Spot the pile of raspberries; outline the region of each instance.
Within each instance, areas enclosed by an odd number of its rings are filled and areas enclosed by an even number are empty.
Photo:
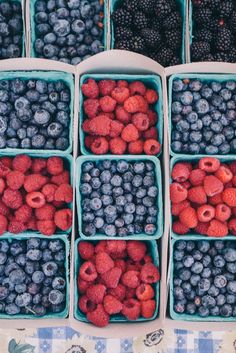
[[[176,163],[172,171],[172,176],[173,182],[170,187],[170,196],[172,203],[172,213],[174,220],[172,228],[174,233],[181,234],[185,234],[192,232],[213,237],[223,237],[229,234],[236,235],[236,162],[227,163],[221,163],[219,159],[212,157],[205,157],[200,159],[198,163],[194,164],[187,162]]]
[[[68,203],[71,203],[73,199],[73,191],[70,182],[70,176],[69,171],[65,169],[64,163],[62,158],[55,156],[48,158],[32,158],[27,155],[18,155],[13,158],[4,156],[0,158],[0,235],[6,232],[17,234],[27,230],[38,231],[43,234],[49,236],[53,234],[58,230],[65,231],[71,227],[72,221],[72,211],[68,207]]]
[[[139,154],[156,155],[160,152],[161,146],[158,140],[158,132],[156,127],[158,116],[154,109],[154,105],[159,99],[158,93],[153,89],[146,87],[142,81],[133,81],[131,84],[124,80],[117,81],[108,79],[96,82],[93,78],[89,78],[81,87],[84,98],[83,108],[85,117],[82,125],[82,129],[86,134],[84,143],[86,148],[95,154],[104,154],[108,153],[120,155],[125,153],[134,154]]]
[[[159,269],[153,263],[152,257],[148,254],[148,250],[145,242],[137,241],[111,240],[107,241],[103,240],[93,245],[91,242],[79,242],[78,251],[80,258],[85,261],[80,266],[77,285],[79,293],[78,307],[80,311],[84,313],[90,322],[99,327],[107,326],[111,316],[118,314],[122,314],[126,319],[131,321],[136,320],[140,317],[151,320],[154,316],[156,308],[156,295],[154,286],[160,279]]]

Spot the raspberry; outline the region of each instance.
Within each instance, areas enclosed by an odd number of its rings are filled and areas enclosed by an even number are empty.
[[[147,247],[145,243],[140,241],[131,240],[127,242],[127,251],[129,258],[133,260],[134,261],[139,261],[143,258],[146,253],[147,249]]]
[[[142,316],[147,319],[148,319],[152,318],[155,312],[156,307],[156,303],[155,300],[149,300],[145,301],[142,301],[141,304],[141,316]]]
[[[148,105],[146,101],[143,97],[138,95],[135,95],[125,100],[124,105],[125,110],[130,113],[134,113],[141,112],[146,113],[148,109]]]
[[[104,301],[103,303],[105,311],[110,315],[119,313],[123,308],[123,306],[121,302],[115,297],[109,294],[104,297]]]
[[[131,298],[132,299],[128,299],[123,302],[123,306],[122,313],[128,320],[137,320],[140,315],[141,307],[140,302],[135,299]]]
[[[50,220],[45,220],[41,221],[37,221],[37,227],[40,233],[44,234],[45,235],[50,236],[54,234],[56,230],[56,227],[54,221]]]
[[[105,252],[100,252],[98,253],[97,254],[95,260],[97,272],[100,274],[102,274],[108,271],[114,267],[114,262],[110,256]]]
[[[7,186],[13,190],[17,190],[21,188],[24,182],[25,177],[23,173],[19,171],[12,171],[8,173],[6,177]]]
[[[126,262],[126,267],[127,271],[131,271],[129,270],[135,271],[139,270],[137,267],[136,263],[132,260],[130,259],[129,258]]]
[[[114,111],[117,103],[116,100],[109,96],[105,96],[99,99],[99,101],[100,107],[103,112],[105,112],[109,113]]]
[[[211,157],[203,157],[205,158],[201,158],[199,162],[199,168],[202,170],[206,171],[208,173],[212,173],[216,172],[219,168],[220,166],[220,162],[217,158]]]
[[[32,162],[31,158],[29,156],[25,155],[18,155],[13,159],[12,164],[13,169],[22,172],[24,174],[31,168]]]
[[[123,130],[121,136],[124,141],[128,142],[132,142],[138,140],[139,136],[139,133],[136,127],[132,124],[128,124]]]
[[[110,129],[111,119],[104,115],[99,115],[91,120],[90,123],[90,132],[96,135],[105,136],[109,135],[110,131]]]
[[[236,188],[228,188],[224,190],[222,194],[222,198],[223,202],[227,204],[228,206],[232,207],[236,207]]]
[[[8,157],[1,157],[0,160],[0,165],[2,162],[2,164],[10,169],[12,169],[12,160],[13,162],[12,158]]]
[[[117,86],[120,87],[128,87],[129,85],[127,81],[123,80],[118,80],[117,82]]]
[[[116,87],[111,93],[112,98],[115,99],[116,102],[120,104],[124,102],[125,100],[129,98],[130,94],[130,92],[128,88],[124,87]]]
[[[128,152],[131,154],[142,154],[143,150],[143,148],[144,144],[142,140],[137,140],[133,142],[130,142],[128,145]]]
[[[96,304],[92,302],[92,301],[88,299],[86,295],[82,295],[79,299],[78,304],[79,309],[83,312],[86,313],[90,312],[94,310],[95,310],[96,306]]]
[[[122,259],[115,259],[114,264],[115,262],[115,267],[120,268],[122,272],[122,273],[126,271],[126,264],[124,260]]]
[[[124,140],[119,137],[118,137],[111,139],[109,142],[109,147],[112,154],[116,154],[121,155],[125,153],[127,144],[126,143]]]
[[[81,241],[83,242],[79,242],[78,247],[78,251],[81,258],[85,260],[88,260],[92,258],[94,254],[94,247],[91,243],[86,241]]]
[[[231,208],[231,209],[233,216],[236,216],[236,207],[235,207]]]
[[[90,149],[92,144],[96,138],[97,137],[93,136],[87,135],[86,137],[85,135],[84,144],[87,149]]]
[[[98,241],[100,242],[96,244],[95,248],[95,252],[96,254],[100,252],[106,252],[107,241],[105,240],[100,240],[102,241]]]
[[[126,288],[126,293],[125,298],[128,299],[135,298],[136,290],[135,288]]]
[[[236,187],[236,176],[233,176],[232,181],[232,186]]]
[[[91,150],[94,154],[98,154],[98,155],[102,154],[106,154],[107,153],[109,149],[109,145],[107,141],[104,137],[98,137],[92,142],[91,146]]]
[[[106,287],[102,284],[93,284],[87,289],[86,294],[89,300],[91,300],[93,303],[98,304],[102,303],[103,301],[104,296],[106,291]]]
[[[54,217],[54,221],[57,227],[62,230],[65,231],[69,229],[71,227],[72,223],[72,213],[71,209],[67,209],[69,208],[65,209],[62,209],[58,211],[56,211]]]
[[[179,183],[188,190],[189,188],[190,190],[191,185],[192,184],[188,181],[184,181],[186,182]]]
[[[9,167],[8,169],[8,166],[5,166],[0,160],[0,177],[4,177],[11,171]]]
[[[83,106],[85,114],[90,118],[93,118],[98,114],[100,106],[98,99],[87,99],[86,101],[85,99]]]
[[[186,208],[180,212],[179,217],[180,222],[186,226],[186,227],[191,228],[195,228],[197,225],[198,221],[197,214],[195,209],[191,207],[188,207]]]
[[[195,169],[190,172],[189,179],[190,183],[194,186],[199,186],[203,185],[203,182],[206,175],[206,172],[200,169]]]
[[[40,174],[30,174],[25,177],[24,184],[24,188],[28,193],[33,191],[37,191],[41,189],[48,181],[48,179],[47,177]]]
[[[6,232],[8,228],[8,222],[7,218],[3,215],[0,214],[0,235],[4,234]]]
[[[160,279],[160,274],[158,268],[152,263],[147,263],[142,267],[140,277],[142,282],[150,284],[158,282]]]
[[[230,169],[234,176],[235,174],[236,176],[236,161],[234,161],[230,163],[229,166]]]
[[[122,272],[122,270],[121,269],[117,267],[113,267],[113,268],[106,272],[101,275],[101,277],[103,281],[107,288],[116,288],[119,282]]]
[[[159,142],[153,139],[149,139],[144,142],[144,152],[148,155],[157,155],[160,151],[161,150],[161,146]]]
[[[79,270],[79,275],[81,278],[83,280],[87,282],[91,282],[95,280],[96,279],[98,275],[94,264],[90,261],[85,261],[81,266]]]
[[[48,158],[47,163],[47,170],[49,174],[53,175],[57,175],[61,174],[64,170],[63,159],[60,157],[55,156],[53,157]]]
[[[77,285],[78,287],[79,293],[83,294],[86,293],[87,288],[91,285],[92,282],[90,282],[86,281],[79,277],[78,277],[77,281]]]
[[[155,90],[151,89],[147,89],[146,91],[145,98],[148,103],[149,104],[153,104],[157,102],[159,97],[158,96],[157,92]]]
[[[126,248],[126,241],[124,240],[109,240],[106,244],[106,250],[110,255],[115,253],[119,253],[123,252]]]
[[[143,137],[145,140],[150,139],[158,140],[158,131],[156,127],[153,126],[148,129],[149,130],[144,131],[143,136]]]
[[[141,284],[136,290],[136,294],[137,298],[141,301],[148,300],[153,298],[155,294],[153,289],[151,285],[147,284]]]
[[[47,163],[47,159],[43,158],[34,158],[32,161],[32,165],[31,169],[33,173],[44,173],[45,169],[46,171]]]
[[[129,270],[123,274],[121,280],[123,284],[129,288],[137,288],[139,286],[140,282],[139,276],[139,272],[134,270]]]
[[[228,183],[233,177],[233,175],[229,168],[224,166],[220,166],[218,170],[216,171],[215,176],[224,184]]]
[[[228,233],[228,227],[224,224],[221,222],[217,220],[213,219],[210,223],[210,226],[208,227],[207,234],[208,236],[217,237],[223,237],[227,235]]]
[[[11,190],[10,188],[6,188],[8,189],[5,189],[2,199],[2,200],[6,206],[10,208],[15,210],[19,208],[22,204],[22,196],[19,190]]]
[[[211,197],[222,192],[224,187],[222,182],[219,179],[212,175],[208,175],[210,176],[206,176],[204,180],[204,189],[207,195]]]
[[[89,98],[97,98],[99,95],[99,88],[95,80],[90,78],[86,81],[87,82],[82,84],[81,88],[83,95]]]
[[[62,201],[68,203],[72,202],[73,200],[73,190],[70,184],[61,184],[57,189],[54,196],[54,200],[57,201]]]
[[[115,120],[111,122],[110,129],[110,137],[116,137],[120,136],[121,133],[124,128],[124,125],[120,122],[116,120]]]
[[[172,229],[174,233],[179,234],[187,234],[189,232],[189,228],[187,227],[179,221],[175,221],[174,223],[173,221]]]
[[[236,235],[236,219],[234,218],[230,220],[228,224],[229,232],[234,235]]]
[[[201,186],[195,186],[197,187],[192,187],[192,188],[188,190],[188,200],[194,203],[201,204],[205,204],[207,201],[207,197],[204,188]]]
[[[116,86],[116,82],[114,80],[110,80],[109,79],[105,80],[100,80],[98,83],[99,91],[101,96],[105,96],[110,95],[112,91]]]
[[[43,193],[45,197],[47,202],[51,202],[55,200],[54,199],[55,192],[57,189],[59,187],[54,184],[47,184],[45,185],[44,185],[42,189],[42,193]]]
[[[24,223],[29,221],[32,217],[32,208],[25,204],[21,206],[15,211],[15,219],[18,221],[22,221]]]
[[[11,220],[8,225],[8,232],[9,232],[13,234],[18,234],[24,232],[26,229],[26,227],[24,223],[20,221]]]
[[[46,202],[45,197],[41,192],[31,192],[26,195],[26,203],[32,208],[39,208],[45,205]]]
[[[102,115],[107,116],[110,120],[114,120],[115,118],[115,114],[112,112],[103,112]]]
[[[54,206],[50,204],[46,204],[40,208],[36,209],[35,210],[35,215],[38,221],[39,220],[53,220],[54,218],[55,212],[56,210]]]
[[[8,215],[10,211],[8,207],[6,205],[1,199],[0,202],[0,215],[8,216],[6,215]]]
[[[152,127],[150,126],[155,126],[158,120],[158,116],[157,113],[151,110],[148,110],[147,113],[149,121],[149,126]]]
[[[129,84],[129,88],[130,92],[131,95],[135,95],[138,94],[144,96],[146,92],[146,88],[144,84],[140,81],[133,81],[133,82]]]
[[[27,222],[27,229],[34,230],[38,230],[36,219],[33,217]]]
[[[91,120],[87,119],[82,123],[82,130],[86,133],[90,133],[91,132],[90,129],[90,124]]]
[[[105,310],[104,309],[102,304],[98,304],[97,308],[96,309],[92,311],[87,313],[87,317],[88,321],[92,322],[95,326],[100,327],[104,327],[108,325],[109,323],[109,316]]]
[[[2,194],[6,186],[5,182],[3,178],[0,178],[0,194]]]
[[[179,203],[185,200],[186,200],[188,193],[187,189],[185,188],[180,184],[176,182],[175,182],[170,185],[170,198],[173,203]]]
[[[194,231],[198,234],[206,235],[209,227],[210,223],[206,223],[198,222],[197,226],[194,229]]]
[[[70,180],[70,176],[69,171],[65,171],[60,174],[55,176],[52,176],[51,181],[53,183],[57,185],[66,184],[64,183],[69,184]]]
[[[108,293],[116,298],[121,301],[123,301],[125,297],[126,293],[126,287],[119,283],[116,288],[108,289]]]
[[[210,222],[215,216],[215,208],[210,205],[201,205],[197,210],[197,216],[199,221],[202,222]]]
[[[218,204],[223,203],[222,196],[222,194],[218,194],[216,195],[215,195],[211,197],[208,198],[208,202],[213,205],[217,205]]]
[[[215,218],[220,221],[223,222],[227,221],[229,219],[231,215],[231,211],[230,207],[229,207],[225,204],[221,203],[223,204],[219,204],[216,206],[215,213]]]
[[[177,216],[178,216],[181,211],[186,208],[190,206],[190,205],[189,201],[185,200],[177,204],[172,204],[171,209],[171,211],[172,215]]]
[[[190,173],[189,170],[185,164],[181,163],[176,163],[173,168],[171,175],[173,180],[180,183],[186,181],[189,177]]]
[[[131,114],[126,111],[123,106],[117,106],[116,109],[115,113],[116,115],[116,119],[120,121],[121,122],[126,125],[126,124],[130,123],[131,119]]]
[[[132,118],[132,122],[139,131],[146,131],[149,127],[149,120],[147,114],[141,113],[135,113],[137,114],[133,114]]]

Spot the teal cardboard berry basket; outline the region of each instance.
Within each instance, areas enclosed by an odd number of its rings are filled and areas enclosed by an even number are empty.
[[[218,82],[222,83],[226,81],[231,80],[236,81],[236,75],[234,74],[218,74],[220,73],[213,74],[185,73],[183,74],[175,74],[171,76],[170,77],[168,83],[168,115],[169,119],[168,124],[169,148],[171,157],[172,156],[179,156],[184,155],[183,153],[177,153],[173,151],[171,146],[172,138],[172,127],[173,129],[172,120],[172,95],[173,81],[177,79],[197,79],[201,81],[203,83],[208,84],[211,82]],[[191,153],[186,153],[184,154],[190,156],[191,156]],[[219,155],[222,156],[224,155]]]
[[[173,157],[170,162],[170,175],[175,164],[179,162],[187,162],[196,163],[202,158],[206,157],[205,155],[191,156],[185,156],[181,156]],[[231,156],[221,156],[217,155],[213,157],[220,159],[221,163],[229,163],[235,161],[235,157]],[[208,238],[210,237],[197,235],[194,231],[190,231],[192,232],[186,234],[184,239],[187,240],[193,240],[198,237],[201,237],[205,239],[210,239]],[[173,218],[170,211],[170,232],[171,236],[175,239],[179,239],[182,237],[176,233],[172,231]],[[230,239],[230,235],[229,235],[222,239]],[[170,183],[172,183],[172,179],[170,179]],[[171,204],[170,202],[170,206],[171,208]],[[217,238],[212,238],[215,239]]]
[[[170,279],[169,306],[170,316],[173,320],[186,321],[197,321],[202,322],[206,321],[211,322],[209,321],[220,322],[225,322],[236,321],[236,317],[225,317],[225,318],[221,316],[209,316],[205,318],[203,318],[196,314],[191,315],[189,314],[179,314],[174,311],[174,300],[173,291],[174,287],[173,283],[174,277],[174,264],[173,253],[174,247],[176,242],[180,240],[189,241],[187,240],[195,241],[206,240],[206,238],[202,236],[198,236],[194,235],[191,239],[186,238],[186,236],[182,236],[177,239],[172,239],[171,242],[171,246],[172,252],[170,260]],[[220,240],[224,241],[228,241],[229,240],[234,241],[236,240],[235,236],[227,236],[229,237],[220,238]],[[219,240],[219,238],[207,237],[207,241],[213,242],[211,241]]]
[[[35,58],[40,56],[36,53],[34,46],[35,42],[37,38],[36,29],[36,24],[34,19],[35,15],[35,4],[38,0],[29,0],[29,4],[30,22],[30,56]],[[107,9],[108,5],[108,0],[105,0],[103,10],[104,8],[103,27],[103,40],[104,50],[107,50],[107,46],[108,28],[108,17],[107,13],[108,13]]]
[[[74,161],[71,155],[66,155],[52,154],[47,152],[43,153],[45,154],[39,153],[36,155],[32,153],[25,153],[22,149],[22,153],[6,152],[5,153],[1,152],[0,153],[0,157],[6,157],[6,156],[10,157],[14,157],[17,155],[26,154],[32,158],[41,158],[48,159],[48,158],[53,156],[57,156],[62,158],[64,162],[65,169],[69,171],[70,173],[70,181],[72,188],[74,184]],[[45,237],[44,235],[37,231],[25,231],[25,232],[21,233],[29,237],[34,232],[35,235],[39,237]],[[72,226],[66,231],[59,230],[55,233],[59,235],[63,234],[69,236],[72,230]],[[11,238],[15,238],[15,233],[13,236],[11,233],[7,232],[6,231],[5,236]],[[68,206],[72,211],[73,213],[73,202],[71,202]]]
[[[75,319],[81,321],[89,323],[87,319],[85,314],[80,310],[78,306],[78,302],[80,294],[79,295],[77,284],[77,280],[81,263],[81,259],[78,253],[78,243],[84,240],[78,238],[75,242],[74,249],[75,256],[74,263],[74,299],[75,297],[74,304],[74,315]],[[156,308],[153,317],[148,319],[141,317],[134,321],[130,321],[126,319],[122,314],[118,314],[111,316],[110,321],[111,323],[130,322],[141,322],[150,321],[156,319],[158,315],[159,311],[159,302],[160,284],[159,280],[153,287],[155,291]],[[151,256],[153,260],[155,266],[159,267],[159,254],[156,241],[146,241],[147,249],[148,247],[148,252]],[[97,243],[96,241],[92,241],[93,245]]]
[[[73,138],[73,116],[74,108],[73,110],[74,104],[74,80],[73,75],[64,72],[54,71],[38,71],[32,70],[34,71],[2,71],[1,74],[0,80],[12,80],[16,78],[19,78],[23,80],[35,79],[38,80],[43,80],[47,82],[53,82],[62,81],[66,84],[70,91],[71,96],[70,107],[70,116],[69,137],[68,135],[69,143],[69,147],[65,150],[59,150],[53,149],[55,150],[36,149],[30,148],[32,149],[10,148],[4,148],[0,149],[1,152],[11,152],[31,153],[44,154],[48,152],[51,154],[56,153],[61,154],[67,154],[72,152]]]
[[[163,232],[163,222],[164,224],[163,215],[162,187],[161,169],[159,160],[155,157],[145,156],[120,156],[108,155],[106,156],[82,156],[77,158],[76,165],[76,181],[75,179],[76,187],[76,198],[77,212],[79,233],[80,237],[84,239],[95,240],[104,240],[113,239],[113,241],[114,237],[109,237],[104,234],[98,233],[95,236],[91,237],[86,236],[83,232],[82,221],[82,196],[80,192],[80,183],[82,171],[82,166],[84,162],[91,161],[97,163],[104,160],[112,160],[116,161],[121,160],[125,160],[128,162],[133,162],[142,161],[146,162],[149,161],[154,164],[156,181],[156,185],[159,191],[158,194],[156,206],[157,206],[159,211],[157,218],[157,229],[154,235],[148,235],[144,233],[139,233],[141,234],[123,236],[122,239],[139,240],[149,240],[158,239],[162,236]],[[122,238],[118,237],[116,239],[120,239]]]
[[[159,97],[158,101],[154,104],[154,110],[158,115],[158,120],[156,126],[158,133],[158,140],[162,146],[163,140],[163,123],[164,119],[163,112],[163,95],[161,79],[158,75],[142,75],[134,74],[136,75],[126,74],[86,74],[81,76],[80,80],[79,95],[79,109],[80,113],[79,126],[79,131],[80,147],[82,155],[92,155],[93,153],[86,148],[84,143],[85,135],[82,129],[82,125],[85,119],[85,115],[83,107],[84,99],[81,88],[82,84],[88,79],[91,78],[98,82],[104,79],[111,79],[116,81],[121,80],[125,80],[130,83],[138,80],[142,82],[147,86],[152,89],[158,92]],[[157,156],[161,155],[161,150],[160,152]]]
[[[186,26],[187,10],[187,1],[185,0],[176,0],[177,5],[178,4],[182,19],[183,23],[182,24],[182,41],[181,60],[182,60],[181,63],[185,63],[186,62],[185,47]],[[110,15],[111,21],[110,19],[111,25],[110,24],[111,30],[111,48],[113,49],[116,47],[115,46],[114,25],[112,19],[112,13],[119,8],[123,1],[121,0],[111,0],[110,9]]]
[[[69,242],[64,235],[53,235],[49,237],[48,236],[48,241],[53,240],[60,240],[64,243],[64,247],[66,256],[65,262],[66,284],[66,295],[65,306],[64,310],[58,313],[49,313],[43,316],[38,316],[32,313],[26,314],[9,315],[0,313],[0,320],[3,319],[10,319],[14,320],[21,319],[35,320],[40,319],[63,319],[67,317],[68,317],[69,311],[69,299],[70,301],[69,294],[70,290],[69,285],[69,264],[70,246]],[[34,237],[42,239],[46,239],[44,237],[37,235],[34,233],[27,235],[24,234],[14,235],[14,237],[10,237],[6,235],[1,236],[0,242],[2,240],[6,240],[10,243],[11,243],[16,240],[19,240],[26,241],[30,238]]]

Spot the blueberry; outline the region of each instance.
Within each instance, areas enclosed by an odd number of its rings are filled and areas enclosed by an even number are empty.
[[[181,269],[180,268],[179,274],[179,278],[183,280],[183,281],[187,281],[189,280],[191,276],[191,272],[187,269],[183,269],[185,268]]]
[[[32,142],[32,146],[35,148],[39,149],[44,147],[46,140],[45,142],[45,138],[44,136],[40,134],[37,134],[33,136],[31,142]]]
[[[213,93],[213,91],[210,87],[206,86],[204,86],[203,88],[202,86],[201,93],[202,97],[203,97],[208,100],[212,97]]]
[[[179,92],[183,91],[186,86],[183,81],[179,79],[176,79],[173,81],[172,88],[174,92]]]
[[[227,285],[227,290],[229,294],[234,294],[235,296],[236,292],[236,281],[229,281]]]
[[[198,312],[199,316],[204,317],[210,316],[209,315],[209,309],[207,307],[201,306],[198,308]]]
[[[221,268],[225,266],[225,262],[224,258],[220,255],[216,255],[218,256],[215,256],[213,260],[214,266]]]
[[[183,314],[185,311],[185,302],[181,301],[177,301],[174,305],[174,311],[179,314]]]
[[[224,288],[227,284],[227,280],[225,276],[221,275],[216,275],[214,279],[214,285],[218,288]]]
[[[83,231],[86,236],[94,236],[96,234],[96,230],[95,226],[91,223],[87,223],[89,224],[85,224],[83,228]]]
[[[213,154],[217,154],[218,152],[218,147],[212,145],[208,145],[210,146],[207,146],[205,150],[206,154],[213,155]]]
[[[202,138],[202,134],[201,133],[197,131],[194,131],[190,133],[189,137],[190,141],[194,143],[198,143],[201,142]]]
[[[184,257],[183,261],[183,265],[188,268],[192,266],[194,263],[194,258],[190,255],[188,255]]]
[[[195,123],[198,119],[198,114],[195,112],[194,111],[190,112],[187,116],[187,120],[190,124]]]
[[[232,306],[229,304],[224,304],[220,309],[220,315],[224,317],[230,317],[232,314]]]
[[[191,315],[195,314],[196,310],[196,307],[194,303],[188,303],[186,306],[186,313],[190,315]]]
[[[195,104],[195,108],[197,113],[201,115],[207,114],[209,111],[209,104],[207,100],[205,99],[202,99],[198,100]]]
[[[201,290],[205,292],[208,291],[211,285],[211,281],[210,280],[206,278],[202,278],[198,283],[198,288]]]
[[[184,132],[189,130],[190,126],[188,122],[184,120],[179,121],[176,125],[176,129],[181,132]]]
[[[202,272],[203,268],[203,264],[200,262],[197,261],[192,265],[191,270],[194,274],[198,274]]]
[[[181,113],[182,112],[182,108],[183,108],[181,103],[177,101],[175,102],[173,102],[172,105],[172,113],[177,114]]]
[[[55,262],[51,261],[50,261],[48,262],[47,262],[42,265],[42,269],[45,275],[51,277],[51,276],[55,276],[57,272],[58,268],[57,264]]]
[[[149,235],[154,235],[157,229],[155,225],[153,224],[146,224],[144,228],[144,232]]]
[[[191,105],[193,101],[193,96],[191,92],[190,91],[187,91],[183,92],[180,96],[180,100],[183,105]]]
[[[173,293],[174,297],[178,300],[183,300],[185,298],[183,289],[182,288],[177,286],[177,287],[174,288]]]
[[[15,315],[20,313],[20,309],[16,304],[12,303],[10,304],[5,306],[5,313],[8,315]]]
[[[108,236],[112,236],[112,237],[116,235],[116,228],[115,226],[111,224],[107,224],[105,227],[105,234]]]

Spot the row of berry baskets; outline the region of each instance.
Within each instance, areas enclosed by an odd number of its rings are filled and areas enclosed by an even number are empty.
[[[29,1],[19,0],[9,2],[1,0],[0,12],[2,19],[1,35],[3,36],[0,58],[4,59],[25,56],[56,60],[69,64],[76,65],[96,54],[107,49],[119,49],[132,51],[146,56],[156,61],[165,67],[176,65],[187,62],[210,61],[236,62],[235,45],[235,13],[234,2],[230,0],[221,2],[215,1],[209,3],[187,0],[166,1],[124,0],[101,1],[95,0],[90,3],[77,1],[51,1],[47,2],[40,0]],[[20,4],[22,4],[23,11],[21,11]],[[205,25],[211,23],[210,27]]]

